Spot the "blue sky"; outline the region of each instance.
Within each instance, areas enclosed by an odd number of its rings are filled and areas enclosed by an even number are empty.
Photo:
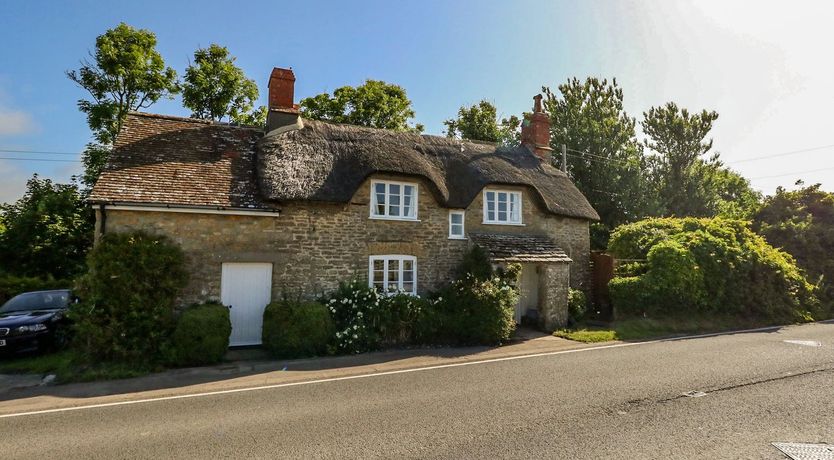
[[[825,2],[786,2],[678,1],[650,2],[622,1],[577,2],[559,1],[276,1],[254,2],[92,1],[58,2],[6,0],[0,7],[0,120],[0,149],[80,152],[90,136],[83,116],[77,111],[76,101],[85,94],[64,76],[93,48],[95,37],[122,21],[157,33],[158,48],[168,64],[182,74],[196,48],[218,43],[228,47],[248,76],[259,84],[263,104],[268,76],[272,66],[292,66],[296,72],[296,99],[374,78],[403,85],[413,102],[417,121],[426,125],[428,133],[442,134],[442,121],[456,113],[458,107],[485,98],[494,102],[504,116],[528,110],[541,85],[555,86],[573,76],[616,77],[625,91],[627,112],[639,119],[645,109],[672,100],[693,110],[714,109],[721,114],[713,132],[715,148],[730,165],[752,179],[754,186],[768,193],[801,177],[808,183],[821,182],[828,189],[834,188],[834,146],[765,160],[738,162],[745,159],[834,144],[831,110],[834,100],[830,85],[834,67],[829,53],[834,33],[829,25],[834,9]],[[0,201],[17,199],[32,172],[64,181],[81,170],[78,162],[0,161]],[[147,111],[188,116],[178,99],[158,102]],[[77,159],[73,156],[0,153],[0,157]],[[800,174],[793,173],[827,168],[831,169]]]

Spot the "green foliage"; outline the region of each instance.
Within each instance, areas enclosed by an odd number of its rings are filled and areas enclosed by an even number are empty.
[[[59,289],[68,289],[72,287],[72,281],[52,278],[23,277],[12,275],[2,275],[0,278],[0,306],[13,297],[22,293],[36,291]]]
[[[691,113],[685,108],[680,108],[672,101],[663,106],[650,108],[641,123],[644,133],[650,138],[644,142],[646,147],[656,153],[649,162],[654,190],[654,195],[658,197],[660,213],[664,215],[681,216],[702,216],[706,217],[719,215],[738,218],[749,218],[760,199],[759,194],[751,188],[748,181],[730,169],[723,167],[716,154],[708,159],[704,157],[712,149],[713,139],[705,140],[718,116],[717,112],[704,110],[699,113]]]
[[[226,117],[234,122],[244,124],[256,124],[265,120],[265,108],[253,111],[259,93],[257,85],[253,80],[247,78],[242,70],[235,65],[236,58],[231,56],[227,48],[216,44],[212,44],[207,48],[201,48],[195,51],[193,63],[187,67],[182,85],[183,106],[192,110],[192,117],[219,121]]]
[[[19,276],[49,278],[71,278],[84,268],[84,255],[92,243],[94,218],[92,212],[84,202],[85,198],[75,184],[56,184],[48,179],[40,179],[36,174],[28,181],[26,193],[16,203],[0,205],[0,223],[5,229],[0,235],[0,248],[1,272]]]
[[[478,280],[486,280],[492,278],[494,271],[491,262],[487,253],[481,246],[474,245],[465,253],[461,262],[458,266],[456,272],[456,279],[463,279],[470,275]]]
[[[457,118],[443,121],[447,128],[447,137],[459,137],[463,139],[475,140],[499,143],[503,145],[517,145],[519,140],[520,119],[516,116],[498,120],[496,107],[485,99],[477,104],[459,109]]]
[[[231,331],[229,308],[217,302],[208,303],[192,305],[182,312],[176,322],[176,326],[171,337],[170,361],[174,364],[180,366],[195,366],[221,362],[229,346],[229,338]]]
[[[138,365],[149,365],[162,362],[174,323],[174,302],[187,280],[184,255],[180,247],[166,238],[141,232],[105,234],[89,254],[87,260],[87,272],[78,282],[78,294],[83,301],[70,309],[70,317],[74,320],[78,349],[89,359],[95,361],[121,361]]]
[[[328,93],[323,93],[313,97],[309,97],[301,100],[300,104],[302,116],[306,118],[401,131],[411,131],[422,132],[424,128],[419,124],[412,128],[406,122],[415,115],[405,90],[397,85],[375,80],[367,80],[364,84],[357,87],[345,86],[339,88],[334,91],[332,96]]]
[[[584,292],[570,287],[568,295],[568,310],[570,317],[577,321],[584,317],[588,309],[588,303],[587,298]]]
[[[562,330],[558,330],[553,333],[554,336],[585,343],[596,343],[617,340],[617,335],[615,331],[611,330],[591,330],[587,329],[571,330],[564,329]]]
[[[666,218],[646,220],[618,228],[612,235],[609,249],[617,258],[636,259],[647,258],[647,272],[639,277],[615,279],[609,285],[612,301],[618,314],[655,314],[684,315],[696,312],[721,314],[778,321],[791,321],[820,313],[813,286],[808,283],[790,255],[774,248],[751,230],[745,222],[718,218],[710,219],[687,218],[683,219]]]
[[[80,69],[66,72],[67,77],[89,93],[91,98],[77,101],[80,111],[86,115],[88,123],[98,144],[108,146],[112,145],[128,112],[146,108],[164,97],[168,97],[177,92],[176,73],[172,68],[165,66],[163,59],[156,49],[157,40],[155,34],[147,30],[134,28],[123,23],[97,37],[92,62],[83,60]],[[85,154],[85,165],[88,169],[85,181],[92,179],[95,171],[100,171],[106,161],[107,155]]]
[[[636,121],[623,110],[623,92],[615,80],[589,78],[583,82],[574,78],[558,87],[558,94],[547,87],[543,87],[545,108],[551,118],[551,145],[558,153],[563,143],[571,149],[567,168],[576,185],[598,212],[604,227],[609,229],[654,213],[656,208],[649,191],[650,185],[644,171],[647,165],[635,133]],[[595,242],[604,242],[605,237],[596,237]],[[560,162],[560,156],[554,155]]]
[[[793,191],[787,191],[780,187],[773,196],[767,197],[761,209],[755,214],[753,222],[754,228],[775,246],[783,249],[795,257],[799,266],[806,270],[812,282],[819,285],[821,298],[830,305],[834,303],[834,258],[834,194],[820,190],[820,184]]]
[[[326,307],[319,303],[285,298],[269,304],[264,311],[262,341],[265,348],[274,356],[280,358],[299,358],[326,354],[335,334],[334,324]]]

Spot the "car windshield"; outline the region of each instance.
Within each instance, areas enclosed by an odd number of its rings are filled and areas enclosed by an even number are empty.
[[[0,309],[0,313],[4,313],[20,311],[25,311],[66,308],[70,300],[70,292],[65,290],[51,291],[33,292],[21,294],[7,301]]]

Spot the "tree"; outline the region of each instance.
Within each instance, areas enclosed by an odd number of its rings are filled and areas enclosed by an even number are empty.
[[[78,273],[84,265],[85,254],[92,242],[93,230],[92,211],[84,204],[84,197],[76,184],[56,184],[48,179],[40,179],[36,174],[28,181],[26,194],[14,204],[0,205],[0,224],[6,228],[0,236],[0,259],[2,263],[2,272],[19,276],[52,277],[61,279],[70,277]]]
[[[170,97],[177,92],[176,73],[172,68],[165,66],[163,58],[156,50],[156,35],[147,30],[134,28],[123,23],[97,37],[92,61],[84,59],[80,69],[67,71],[66,76],[88,92],[92,98],[78,100],[79,110],[86,115],[88,124],[96,141],[89,144],[82,157],[86,168],[84,182],[91,187],[109,157],[109,150],[121,128],[127,113],[149,107],[163,97]]]
[[[654,213],[654,205],[648,192],[648,183],[644,173],[646,162],[635,134],[636,121],[623,110],[623,92],[616,82],[590,77],[583,82],[574,78],[558,87],[558,94],[547,87],[543,87],[545,109],[551,116],[551,147],[558,152],[564,143],[569,150],[567,169],[576,184],[601,216],[601,223],[592,229],[592,245],[604,248],[609,230],[620,224],[633,221]],[[559,155],[554,155],[555,161],[560,162]]]
[[[234,122],[243,124],[258,123],[262,113],[264,123],[266,110],[262,107],[254,112],[254,104],[259,94],[258,88],[254,80],[248,79],[240,68],[235,65],[236,58],[231,56],[227,48],[216,44],[212,44],[207,48],[195,50],[193,63],[187,67],[182,86],[183,105],[192,110],[192,117],[219,121],[226,117]]]
[[[463,139],[486,141],[499,143],[503,145],[516,145],[518,141],[518,130],[520,126],[520,119],[515,116],[498,120],[496,107],[485,99],[469,107],[464,106],[460,107],[457,118],[443,121],[447,128],[447,137],[459,137]]]
[[[717,112],[703,110],[699,113],[690,113],[686,108],[680,108],[672,101],[661,107],[653,107],[644,113],[644,118],[641,123],[644,133],[649,137],[643,144],[657,154],[653,157],[652,166],[658,195],[665,213],[678,216],[709,216],[708,205],[710,190],[705,180],[720,166],[717,162],[717,155],[707,159],[703,158],[713,146],[713,139],[705,140],[718,116]]]
[[[834,302],[834,258],[830,257],[834,249],[834,194],[821,190],[820,183],[793,191],[788,191],[781,187],[777,188],[776,193],[766,198],[761,208],[753,217],[753,227],[773,245],[783,249],[795,257],[799,266],[806,271],[812,282],[820,286],[820,298],[831,306]]]
[[[422,132],[424,128],[420,123],[412,127],[408,125],[408,120],[415,115],[412,104],[403,88],[397,85],[370,79],[358,87],[344,86],[334,90],[332,97],[328,92],[300,100],[301,114],[306,118],[401,131],[409,131]]]

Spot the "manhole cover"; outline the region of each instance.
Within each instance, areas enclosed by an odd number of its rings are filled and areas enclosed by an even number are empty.
[[[827,444],[788,443],[778,442],[773,442],[772,445],[792,460],[834,460],[834,446]]]
[[[784,340],[785,343],[787,343],[805,346],[816,347],[821,347],[822,344],[820,342],[808,340]]]

